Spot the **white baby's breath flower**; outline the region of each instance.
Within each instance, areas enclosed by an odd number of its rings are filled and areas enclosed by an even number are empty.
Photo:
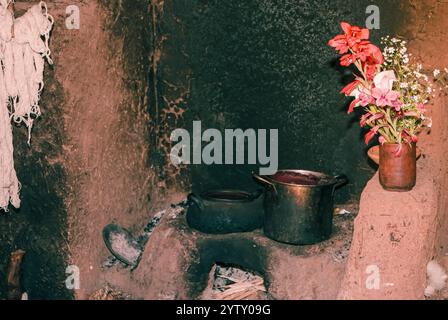
[[[436,76],[440,75],[441,71],[439,69],[435,69],[433,73],[434,77],[438,77]]]
[[[403,82],[401,83],[400,84],[400,88],[406,89],[406,87],[407,89],[409,85],[407,84],[409,83]]]

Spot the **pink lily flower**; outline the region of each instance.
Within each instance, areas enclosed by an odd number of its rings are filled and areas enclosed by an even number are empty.
[[[364,92],[361,92],[359,96],[360,101],[360,105],[364,107],[370,104],[374,104],[375,103],[375,99],[369,94]]]
[[[376,105],[381,107],[390,106],[392,107],[398,99],[400,95],[398,92],[387,89],[376,88],[372,88],[372,95],[376,100]],[[400,105],[400,107],[398,110],[402,107]]]
[[[376,88],[379,88],[383,90],[388,90],[388,91],[392,90],[393,86],[393,84],[396,80],[396,78],[395,74],[393,70],[388,70],[390,71],[384,71],[377,74],[374,78],[374,84]]]

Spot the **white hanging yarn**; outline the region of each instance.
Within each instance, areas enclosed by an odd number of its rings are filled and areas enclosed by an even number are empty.
[[[51,30],[54,23],[53,17],[49,15],[45,1],[33,6],[23,15],[16,19],[8,8],[13,0],[0,0],[0,130],[0,208],[7,211],[10,202],[16,208],[20,208],[20,200],[19,196],[20,186],[14,167],[12,131],[11,120],[18,124],[23,123],[28,127],[28,144],[30,143],[31,131],[33,124],[33,119],[41,115],[39,104],[40,94],[44,86],[43,75],[45,58],[50,65],[54,62],[50,59],[49,39]]]

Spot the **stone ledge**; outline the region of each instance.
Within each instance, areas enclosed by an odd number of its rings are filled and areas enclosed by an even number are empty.
[[[368,184],[361,197],[359,214],[355,221],[354,235],[343,283],[338,298],[343,299],[423,299],[426,282],[426,266],[431,257],[433,250],[437,220],[437,188],[430,172],[430,160],[423,159],[418,162],[418,179],[416,187],[411,192],[403,193],[386,192],[380,185],[377,173]],[[372,274],[379,270],[379,287],[366,285],[369,280],[374,280]]]

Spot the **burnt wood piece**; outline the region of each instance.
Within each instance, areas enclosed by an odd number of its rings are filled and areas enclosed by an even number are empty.
[[[20,279],[21,273],[21,265],[26,251],[21,250],[17,250],[11,254],[10,259],[7,276],[7,287],[8,292],[7,296],[9,300],[20,300],[22,295],[22,291]]]

